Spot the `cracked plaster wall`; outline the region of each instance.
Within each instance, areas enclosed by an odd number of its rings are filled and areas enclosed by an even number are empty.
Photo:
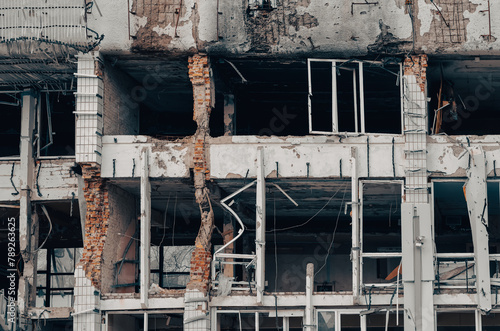
[[[278,0],[276,8],[271,11],[249,9],[247,1],[220,0],[214,1],[182,0],[182,6],[180,0],[130,1],[130,15],[125,9],[128,1],[116,0],[99,5],[103,16],[93,13],[89,18],[89,27],[105,35],[100,50],[104,52],[163,52],[192,54],[198,51],[204,51],[211,55],[231,55],[262,54],[271,55],[322,54],[341,57],[362,56],[370,52],[396,54],[408,52],[412,47],[412,24],[404,0],[379,1],[377,5],[352,5],[353,1],[309,0]],[[415,32],[415,51],[429,54],[452,53],[465,53],[481,54],[487,51],[500,51],[499,42],[495,40],[500,33],[500,25],[496,14],[500,9],[500,3],[491,2],[491,22],[493,39],[487,40],[483,35],[488,34],[487,0],[434,0],[442,15],[450,21],[451,28],[446,27],[440,14],[430,0],[414,0]]]

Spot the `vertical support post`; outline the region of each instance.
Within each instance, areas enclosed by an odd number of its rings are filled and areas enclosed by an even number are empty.
[[[405,311],[404,326],[405,330],[412,330],[416,329],[416,319],[417,317],[415,313],[416,308],[415,299],[415,295],[419,295],[415,289],[415,254],[414,249],[415,245],[414,240],[414,229],[413,222],[414,213],[413,204],[409,203],[402,203],[401,208],[401,219],[402,241],[402,278],[404,290],[404,305]]]
[[[403,64],[401,62],[400,67],[399,79],[400,89],[400,93],[401,113],[401,134],[403,134],[405,129],[404,128],[404,118],[405,120],[404,113],[404,89],[403,84],[404,86],[404,80],[403,76],[404,76]]]
[[[146,311],[144,314],[144,318],[143,329],[144,331],[148,331],[148,314]]]
[[[338,113],[337,92],[337,72],[336,63],[334,60],[332,63],[332,70],[331,68],[332,76],[332,132],[337,132],[339,131],[338,122]]]
[[[232,94],[225,94],[224,97],[224,136],[231,136],[236,134],[236,123],[235,108],[234,95]]]
[[[24,263],[24,270],[19,282],[18,304],[20,315],[26,315],[28,307],[34,306],[36,297],[36,264],[36,254],[32,254],[36,247],[37,236],[33,229],[35,223],[32,217],[31,194],[31,188],[33,184],[34,167],[33,152],[33,137],[35,125],[36,100],[36,92],[32,89],[26,89],[22,94],[21,128],[20,157],[20,199],[19,222],[19,247]]]
[[[255,331],[259,331],[260,329],[260,323],[259,316],[259,312],[255,312]]]
[[[143,148],[141,155],[141,165],[140,202],[141,211],[140,246],[140,303],[143,308],[147,308],[148,304],[148,295],[150,275],[150,261],[149,257],[150,251],[150,234],[151,212],[151,187],[149,177],[149,153],[147,148]]]
[[[305,326],[304,331],[315,331],[314,318],[313,296],[314,284],[314,264],[308,262],[306,269],[306,296],[305,319]]]
[[[485,313],[489,312],[492,308],[491,297],[491,285],[490,274],[488,220],[487,189],[486,176],[486,161],[482,147],[469,148],[470,160],[470,167],[467,171],[467,175],[468,179],[465,185],[465,192],[474,248],[474,252],[476,276],[476,287],[478,308]]]
[[[363,67],[363,63],[359,61],[359,76],[360,106],[360,115],[361,129],[361,133],[365,133],[365,113],[364,92],[364,82]]]
[[[482,331],[482,315],[480,310],[476,310],[475,313],[475,330],[478,331]]]
[[[311,63],[310,59],[307,60],[308,78],[308,115],[309,133],[313,132],[312,125],[312,103],[311,99],[312,95],[312,82],[311,77],[312,79],[311,68]]]
[[[259,147],[257,151],[257,175],[256,198],[256,275],[257,297],[257,303],[262,303],[265,286],[265,245],[266,217],[266,200],[265,183],[264,160],[263,148]]]
[[[289,326],[290,328],[289,318],[288,316],[283,316],[283,331],[290,331]]]
[[[352,146],[351,151],[351,190],[352,194],[351,196],[352,218],[352,246],[351,250],[352,270],[353,274],[352,281],[353,296],[355,301],[358,300],[360,293],[360,282],[361,278],[360,267],[360,232],[359,209],[359,184],[357,168],[357,148]]]
[[[361,331],[367,331],[367,322],[366,315],[362,315],[361,317],[360,315],[360,327]]]
[[[354,132],[357,133],[358,133],[358,106],[357,87],[356,76],[356,72],[357,71],[353,70],[353,86],[354,106]]]

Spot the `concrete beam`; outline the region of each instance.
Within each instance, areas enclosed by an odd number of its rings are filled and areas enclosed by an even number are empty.
[[[150,259],[149,252],[150,254],[151,228],[151,186],[149,178],[149,150],[144,148],[141,154],[141,182],[140,190],[141,194],[140,199],[141,216],[140,241],[140,299],[141,307],[146,308],[148,307],[148,294],[150,278]]]

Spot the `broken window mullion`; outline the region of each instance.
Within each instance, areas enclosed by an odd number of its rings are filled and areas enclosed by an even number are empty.
[[[338,110],[337,89],[337,70],[336,61],[332,61],[332,66],[331,70],[332,78],[332,132],[337,132],[339,131],[338,122]]]
[[[359,62],[359,76],[360,84],[359,82],[360,104],[360,115],[361,129],[361,133],[365,134],[365,114],[364,93],[364,81],[363,66],[363,62]]]
[[[307,60],[308,80],[308,107],[309,133],[313,133],[312,124],[312,103],[311,99],[312,95],[312,88],[311,69],[311,63],[310,59]]]
[[[357,89],[356,74],[356,70],[353,70],[353,88],[354,108],[354,125],[355,133],[358,133],[358,104]]]

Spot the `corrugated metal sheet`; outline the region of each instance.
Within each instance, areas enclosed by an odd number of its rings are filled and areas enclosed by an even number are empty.
[[[15,89],[21,88],[28,85],[40,88],[57,89],[66,88],[70,87],[74,75],[73,74],[76,70],[76,64],[69,62],[57,63],[50,60],[18,59],[0,59],[0,86],[9,86]],[[63,87],[65,83],[67,86]]]
[[[19,50],[23,53],[41,51],[56,52],[56,46],[64,45],[80,51],[87,52],[92,49],[100,42],[101,38],[97,33],[87,28],[86,19],[86,6],[90,6],[92,2],[86,5],[84,0],[1,0],[0,5],[0,43],[7,43],[11,48],[15,44],[22,44],[22,49],[18,46],[14,50]],[[52,44],[49,48],[40,47],[41,43]]]

